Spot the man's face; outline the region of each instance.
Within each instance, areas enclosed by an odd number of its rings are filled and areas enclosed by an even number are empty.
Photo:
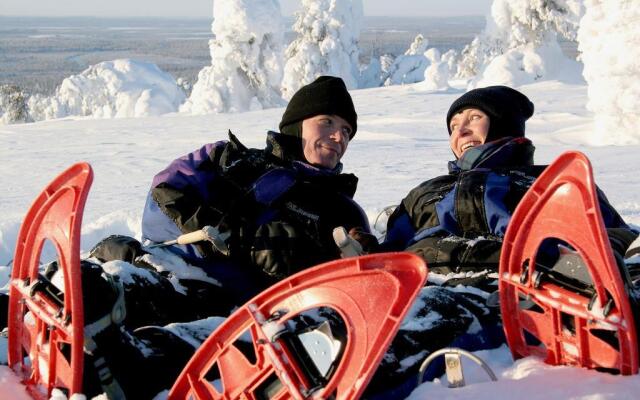
[[[331,169],[335,168],[347,149],[352,128],[348,122],[342,118],[336,115],[317,115],[303,121],[302,126],[302,140],[303,154],[306,160],[311,164],[320,167]]]
[[[451,135],[450,136],[450,146],[457,158],[460,158],[465,151],[473,147],[484,144],[488,134],[490,123],[489,116],[481,110],[474,108],[468,108],[457,112],[452,118],[450,122]]]

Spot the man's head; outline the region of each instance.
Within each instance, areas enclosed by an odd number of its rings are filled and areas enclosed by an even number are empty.
[[[311,164],[325,168],[334,169],[344,154],[349,142],[355,134],[357,127],[357,116],[352,100],[342,79],[329,76],[321,76],[314,81],[298,90],[291,99],[286,109],[279,126],[281,133],[299,138],[301,140],[302,154],[305,160]]]
[[[458,159],[467,148],[509,136],[522,138],[525,134],[525,121],[533,115],[534,105],[525,95],[514,89],[504,86],[490,86],[469,91],[453,102],[447,114],[447,126],[450,136],[450,146]]]

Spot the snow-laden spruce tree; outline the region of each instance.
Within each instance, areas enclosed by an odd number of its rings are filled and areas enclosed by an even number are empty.
[[[384,81],[384,86],[394,85],[415,83],[423,80],[425,70],[429,64],[429,61],[424,54],[428,46],[428,40],[419,33],[404,54],[397,57],[394,61],[389,70],[388,76]]]
[[[188,101],[181,107],[181,111],[199,114],[243,111],[281,106],[285,104],[280,94],[280,85],[282,78],[282,17],[278,0],[215,0],[213,6],[213,16],[212,31],[216,38],[209,40],[212,65],[201,69]]]
[[[558,44],[557,37],[561,36],[570,40],[575,40],[577,34],[578,24],[584,9],[582,0],[494,0],[487,21],[486,29],[478,36],[462,52],[458,67],[458,77],[465,78],[479,76],[473,85],[483,85],[495,83],[517,85],[544,78],[555,78],[558,74],[567,76],[575,73],[580,67],[564,56]]]
[[[389,77],[391,71],[394,64],[395,58],[392,54],[383,54],[378,58],[372,57],[368,65],[361,69],[358,87],[361,88],[381,87]]]
[[[441,56],[441,60],[446,63],[449,71],[450,76],[456,76],[458,72],[457,70],[458,66],[458,62],[460,55],[455,49],[450,49]]]
[[[155,64],[125,59],[119,59],[99,63],[91,66],[81,73],[64,79],[52,97],[37,95],[31,96],[28,101],[29,111],[34,120],[42,120],[60,118],[70,116],[89,116],[99,118],[137,117],[159,115],[176,111],[186,98],[171,75],[159,69]]]
[[[282,84],[282,94],[288,100],[302,86],[311,82],[319,76],[324,75],[340,76],[348,88],[357,88],[359,77],[359,53],[358,42],[363,16],[362,0],[301,0],[301,10],[296,13],[296,19],[293,28],[297,35],[296,39],[290,44],[286,51],[286,62]]]
[[[429,48],[423,55],[429,60],[430,64],[424,72],[424,80],[419,83],[419,87],[424,90],[436,91],[437,90],[444,90],[449,88],[448,82],[450,73],[449,69],[448,60],[444,60],[439,51],[435,48]]]
[[[28,97],[18,86],[6,84],[2,84],[0,87],[0,124],[8,124],[30,122],[31,119],[29,115],[27,104],[27,99]]]
[[[580,23],[578,35],[579,49],[584,66],[583,74],[588,84],[588,109],[594,112],[595,130],[591,140],[598,144],[640,144],[640,49],[638,42],[640,35],[640,6],[635,0],[585,0],[586,12]]]

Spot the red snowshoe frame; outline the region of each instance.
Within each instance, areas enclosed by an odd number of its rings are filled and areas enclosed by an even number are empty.
[[[635,375],[638,371],[637,334],[631,307],[620,272],[610,246],[602,218],[590,163],[586,156],[578,152],[566,152],[544,171],[524,197],[514,213],[505,236],[500,263],[500,279],[499,288],[502,317],[508,344],[515,359],[533,354],[540,356],[553,365],[566,364]],[[545,238],[562,239],[576,250],[588,268],[596,295],[591,298],[567,289],[550,279],[544,279],[536,263],[536,253]],[[543,346],[527,343],[527,336],[536,338]],[[523,309],[520,305],[522,300],[536,306]]]
[[[82,292],[80,277],[80,232],[82,216],[88,192],[93,179],[93,171],[88,163],[78,163],[69,168],[51,182],[37,198],[27,213],[18,235],[10,288],[8,354],[9,366],[21,377],[29,392],[35,398],[49,398],[54,387],[68,388],[70,394],[81,393],[83,370],[83,330],[84,326]],[[64,299],[63,303],[47,292],[52,289],[37,276],[41,253],[46,240],[50,241],[57,251],[59,267],[64,272]]]
[[[168,399],[226,399],[247,398],[292,399],[317,398],[356,399],[362,394],[413,301],[426,280],[427,270],[423,259],[408,253],[390,253],[344,259],[324,264],[302,272],[264,291],[234,313],[206,340],[186,366],[170,392]],[[324,306],[329,307],[338,312],[347,327],[347,338],[340,362],[326,383],[319,387],[314,385],[304,365],[285,340],[285,321],[302,312]],[[241,336],[249,332],[256,360],[252,363],[234,344]],[[217,366],[223,391],[218,391],[207,378],[207,373]]]

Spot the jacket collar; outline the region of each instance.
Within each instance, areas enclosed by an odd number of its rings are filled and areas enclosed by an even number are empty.
[[[486,168],[523,167],[533,165],[533,157],[535,148],[529,139],[521,137],[505,137],[470,149],[465,152],[462,157],[454,161],[450,161],[448,165],[450,172],[456,172],[469,170],[477,168]]]
[[[276,168],[285,168],[294,170],[299,178],[306,180],[310,180],[318,184],[326,184],[330,190],[336,190],[350,197],[354,195],[357,187],[358,179],[354,174],[348,174],[342,173],[343,166],[341,162],[333,169],[320,168],[312,165],[301,159],[294,157],[296,153],[302,155],[300,139],[275,132],[269,131],[267,135],[267,145],[264,151],[259,151],[263,156],[263,161],[266,155],[270,160],[266,162]],[[242,144],[237,137],[229,131],[229,140],[235,150],[246,154],[251,150]]]

